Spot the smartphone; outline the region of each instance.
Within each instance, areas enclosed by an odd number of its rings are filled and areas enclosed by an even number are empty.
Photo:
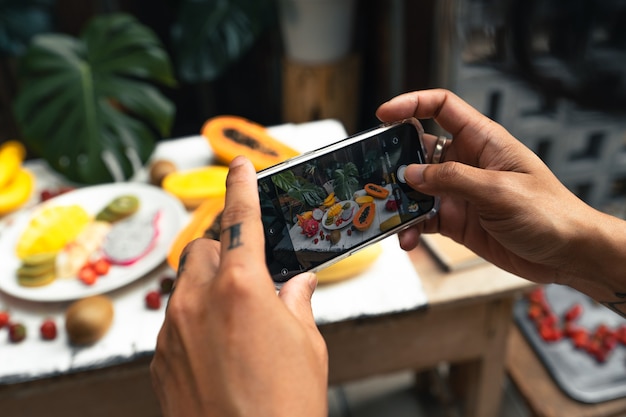
[[[327,146],[301,155],[258,172],[258,186],[264,230],[266,260],[273,280],[279,286],[297,274],[307,271],[317,271],[334,263],[367,246],[435,215],[438,208],[438,199],[413,190],[404,180],[404,171],[409,164],[427,163],[427,154],[422,140],[423,130],[419,120],[412,118],[389,124],[385,124],[349,137]]]

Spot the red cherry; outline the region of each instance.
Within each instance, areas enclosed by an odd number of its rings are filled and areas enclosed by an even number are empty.
[[[158,291],[151,291],[146,294],[145,299],[146,307],[149,309],[156,310],[160,308],[161,306],[161,293]]]
[[[57,335],[57,327],[55,322],[51,319],[47,319],[43,321],[40,327],[40,334],[43,340],[54,340]]]

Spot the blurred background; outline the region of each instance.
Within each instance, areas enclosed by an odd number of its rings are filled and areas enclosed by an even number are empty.
[[[379,104],[404,91],[434,87],[448,87],[509,130],[541,156],[567,186],[588,203],[622,217],[626,212],[626,3],[622,0],[294,0],[80,0],[0,0],[0,142],[22,135],[11,106],[23,87],[20,83],[21,60],[34,36],[52,32],[78,37],[92,17],[115,13],[128,13],[154,32],[170,58],[176,84],[158,88],[173,104],[176,112],[169,132],[162,139],[198,134],[204,121],[215,115],[235,114],[265,125],[333,118],[340,120],[350,134],[377,124],[374,112]],[[306,20],[315,16],[322,17],[321,23]],[[297,33],[298,28],[314,30],[308,33]],[[436,131],[436,126],[427,125],[427,130]],[[334,51],[323,49],[333,46],[339,49]]]

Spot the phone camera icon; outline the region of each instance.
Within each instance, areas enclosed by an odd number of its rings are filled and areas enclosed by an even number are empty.
[[[392,139],[392,143],[393,145],[397,145],[399,142],[399,141],[398,137],[394,136]]]
[[[289,270],[286,268],[282,268],[280,272],[281,276],[285,277],[286,276],[289,274]]]

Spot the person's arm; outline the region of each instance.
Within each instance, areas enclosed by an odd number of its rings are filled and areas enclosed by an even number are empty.
[[[232,162],[227,179],[226,203],[221,222],[222,231],[220,242],[203,239],[194,240],[183,252],[174,291],[171,295],[151,366],[153,382],[164,416],[233,417],[243,416],[274,417],[325,417],[327,413],[327,353],[325,344],[314,322],[310,302],[317,281],[314,274],[300,274],[285,284],[278,295],[265,265],[264,242],[255,171],[250,162],[240,157]]]
[[[442,163],[437,165],[411,166],[404,173],[409,185],[423,192],[441,197],[440,211],[436,217],[400,234],[402,248],[410,249],[418,245],[420,233],[439,232],[463,244],[499,267],[535,282],[564,284],[578,289],[623,315],[626,309],[626,222],[593,209],[570,192],[535,154],[512,136],[501,126],[484,116],[451,92],[443,90],[426,90],[401,95],[380,106],[376,114],[383,122],[412,117],[434,120],[453,137]],[[431,147],[435,138],[427,136]]]

